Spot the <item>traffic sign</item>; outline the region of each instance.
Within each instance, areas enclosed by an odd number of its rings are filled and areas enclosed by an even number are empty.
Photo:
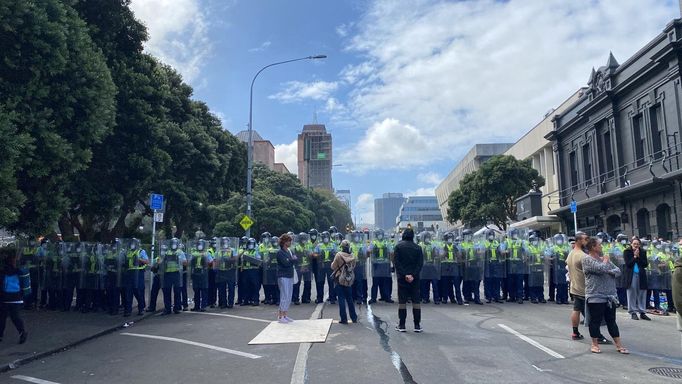
[[[574,199],[570,204],[570,212],[572,213],[576,213],[577,211],[577,203]]]
[[[242,227],[244,230],[248,230],[254,223],[252,219],[249,216],[245,215],[240,221],[239,223]]]
[[[163,208],[164,196],[160,194],[151,194],[150,199],[150,208],[153,210],[162,210]]]
[[[154,215],[154,222],[163,222],[164,213],[162,212],[155,212]]]

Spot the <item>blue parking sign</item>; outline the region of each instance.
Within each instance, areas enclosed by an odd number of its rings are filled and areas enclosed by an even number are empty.
[[[577,203],[574,199],[570,204],[570,212],[572,213],[576,213],[577,211]]]
[[[151,209],[156,210],[162,210],[163,208],[164,197],[160,194],[151,194],[150,201],[150,205]]]

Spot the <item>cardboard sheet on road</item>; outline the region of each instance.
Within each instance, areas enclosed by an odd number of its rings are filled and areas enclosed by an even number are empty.
[[[284,324],[275,321],[271,323],[252,340],[247,344],[252,345],[274,344],[293,343],[325,343],[332,323],[332,319],[317,319],[315,320],[297,320],[292,323]]]

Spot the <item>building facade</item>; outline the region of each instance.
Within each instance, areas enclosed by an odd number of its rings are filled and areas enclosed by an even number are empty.
[[[284,164],[275,162],[275,153],[273,144],[268,140],[263,139],[261,135],[260,136],[256,130],[252,131],[253,151],[253,157],[254,163],[259,163],[265,165],[271,170],[285,174],[291,173]],[[240,140],[248,145],[248,130],[244,130],[237,133],[235,136]]]
[[[299,179],[304,186],[311,188],[318,188],[333,191],[332,180],[332,135],[326,131],[325,125],[321,124],[304,125],[303,130],[298,136],[298,175]]]
[[[680,162],[680,132],[682,117],[682,91],[680,73],[680,59],[682,52],[682,22],[678,19],[668,24],[663,31],[624,63],[620,65],[613,55],[609,55],[606,65],[591,73],[587,89],[577,102],[555,117],[553,130],[545,137],[552,141],[559,172],[558,180],[560,207],[550,213],[560,215],[572,232],[573,219],[569,206],[574,199],[577,203],[577,228],[591,234],[603,230],[612,235],[622,232],[627,234],[675,239],[680,236],[680,220],[679,209],[682,205],[682,170]]]
[[[336,191],[335,189],[335,194],[338,199],[347,206],[350,211],[351,207],[351,191],[348,189],[337,189]]]
[[[544,186],[540,188],[541,192],[541,213],[537,215],[524,215],[522,210],[518,210],[520,214],[518,221],[509,225],[513,227],[520,227],[533,229],[546,233],[556,233],[563,230],[562,220],[557,216],[549,213],[560,207],[559,202],[558,177],[552,145],[545,137],[553,128],[553,119],[555,115],[563,112],[577,101],[583,94],[586,88],[581,88],[573,94],[556,108],[547,113],[542,120],[502,154],[512,156],[520,160],[531,160],[531,165],[545,180]]]
[[[436,232],[442,229],[444,225],[443,217],[439,208],[438,201],[435,196],[415,196],[408,197],[401,207],[398,215],[395,221],[395,226],[399,232],[410,225],[417,233],[426,230]]]
[[[499,144],[475,144],[471,149],[440,184],[436,188],[435,192],[440,213],[443,219],[447,219],[448,198],[453,191],[459,188],[459,184],[464,176],[479,169],[482,164],[493,156],[501,154],[508,150],[514,144],[510,143],[501,143]],[[453,226],[446,224],[447,228]]]
[[[374,199],[374,219],[375,227],[380,229],[389,230],[395,228],[396,222],[396,217],[399,215],[401,207],[406,200],[402,193],[384,193],[381,198]]]

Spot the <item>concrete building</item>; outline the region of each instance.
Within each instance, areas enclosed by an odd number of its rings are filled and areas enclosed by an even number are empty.
[[[555,160],[551,142],[544,137],[553,129],[553,119],[555,115],[563,112],[578,100],[587,88],[581,88],[572,95],[559,106],[547,113],[541,121],[524,135],[513,145],[502,154],[510,155],[520,160],[530,159],[532,167],[545,179],[545,185],[541,189],[542,193],[540,204],[541,213],[531,216],[524,216],[525,210],[516,209],[520,215],[517,222],[511,224],[511,227],[517,227],[534,229],[548,234],[562,231],[562,221],[558,216],[548,213],[559,208],[558,177],[555,165]]]
[[[680,237],[680,208],[682,204],[681,130],[682,112],[682,79],[680,73],[682,50],[682,22],[678,19],[669,23],[662,32],[621,65],[611,54],[605,65],[591,72],[587,89],[577,102],[555,117],[553,130],[545,137],[552,141],[559,172],[558,183],[560,207],[549,213],[560,216],[573,233],[573,219],[569,207],[572,200],[577,202],[577,229],[593,234],[602,230],[614,235],[621,231],[629,235],[649,236],[676,239]]]
[[[253,147],[253,155],[254,163],[260,163],[265,165],[270,169],[276,172],[283,173],[290,173],[286,166],[282,163],[275,163],[275,153],[273,144],[268,140],[263,139],[255,129],[252,133]],[[244,130],[237,133],[235,136],[244,143],[248,143],[248,130]]]
[[[435,196],[414,196],[408,198],[402,205],[398,215],[395,220],[395,226],[398,232],[404,229],[409,225],[418,233],[425,230],[436,232],[443,228],[445,224],[439,208],[438,201]]]
[[[464,176],[479,169],[480,165],[492,157],[503,153],[513,145],[512,143],[501,143],[497,144],[475,144],[471,149],[440,184],[435,189],[438,207],[444,221],[447,217],[447,212],[448,198],[453,191],[459,188],[459,184]],[[452,227],[450,224],[446,223],[446,227]]]
[[[389,230],[395,228],[396,222],[396,217],[400,214],[400,209],[406,200],[401,193],[384,193],[381,198],[374,199],[374,219],[375,227],[380,229]]]
[[[299,179],[304,186],[311,188],[318,188],[333,191],[332,180],[332,135],[326,131],[325,125],[321,124],[309,124],[304,126],[303,130],[298,136],[298,175]]]

